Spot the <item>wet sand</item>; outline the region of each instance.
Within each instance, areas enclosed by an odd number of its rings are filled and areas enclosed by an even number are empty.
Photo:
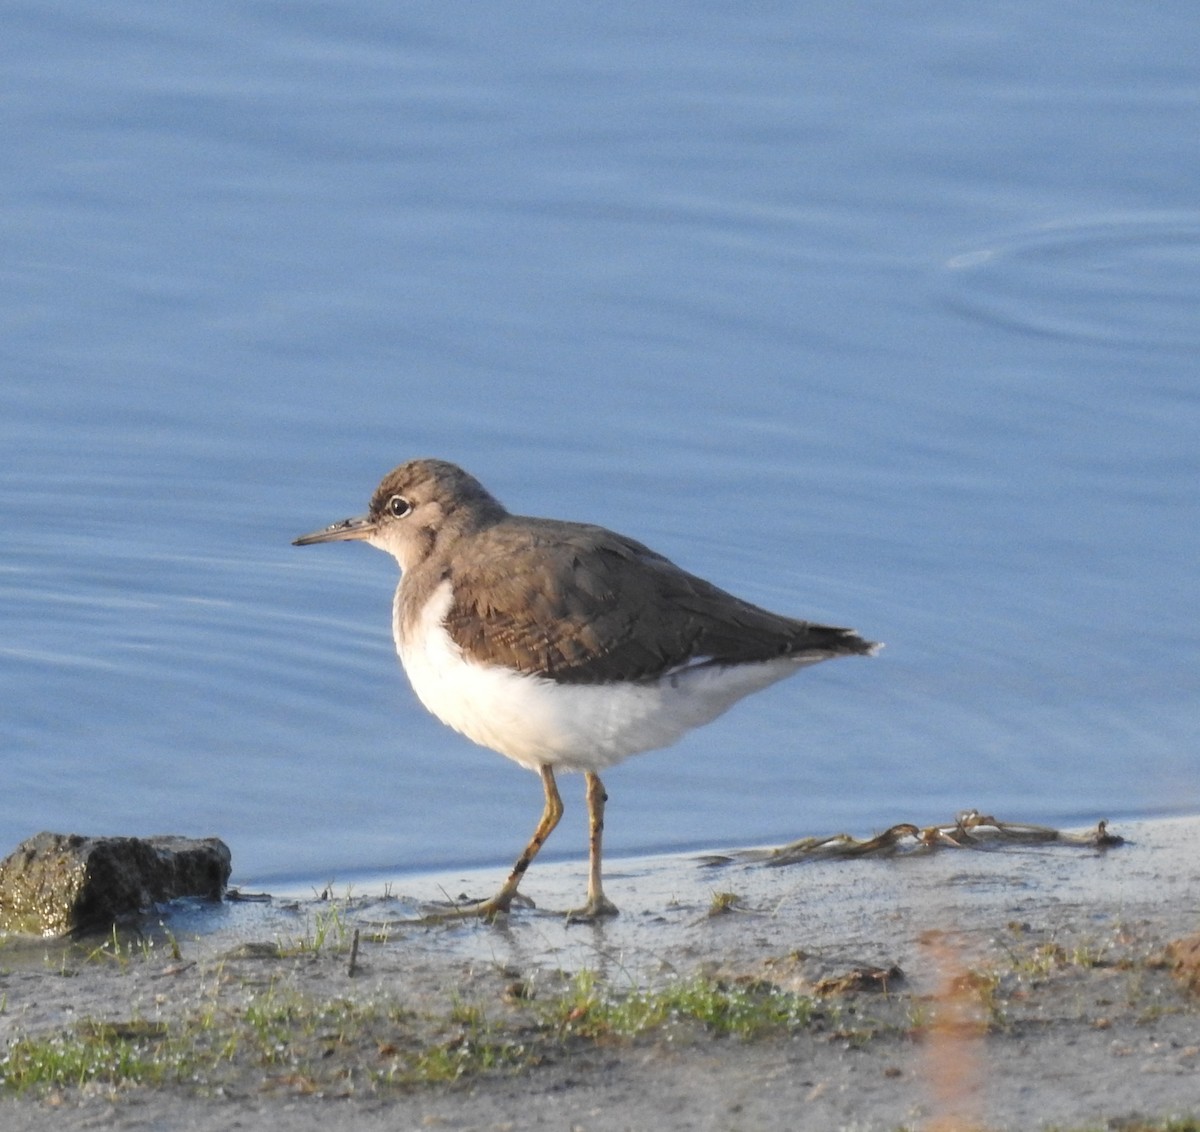
[[[145,939],[6,945],[0,952],[0,1042],[113,1031],[143,1045],[226,1042],[220,1054],[154,1084],[58,1084],[0,1097],[0,1127],[10,1132],[38,1129],[453,1129],[713,1130],[1080,1129],[1139,1119],[1151,1128],[1171,1117],[1200,1116],[1200,1002],[1170,970],[1169,942],[1200,932],[1200,818],[1117,824],[1125,844],[1109,850],[1054,844],[804,863],[775,869],[757,860],[712,866],[700,855],[612,861],[607,887],[622,916],[597,924],[568,923],[559,911],[581,902],[586,878],[582,863],[536,865],[523,886],[539,904],[498,923],[417,924],[412,917],[445,896],[489,894],[504,869],[397,878],[385,885],[272,894],[272,900],[175,910]],[[654,995],[696,979],[752,1001],[807,1003],[804,1020],[759,1026],[749,1038],[726,1034],[701,1019],[676,1017],[632,1035],[596,1029],[583,1008],[569,1009],[585,992],[611,1000]],[[388,1074],[426,1048],[461,1059],[458,1080],[421,1083]],[[487,1042],[503,1053],[490,1068],[469,1047]]]

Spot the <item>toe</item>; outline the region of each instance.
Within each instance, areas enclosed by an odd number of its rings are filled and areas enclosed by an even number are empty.
[[[588,923],[615,916],[619,914],[617,907],[602,894],[590,897],[584,907],[568,912],[567,917],[568,922]]]

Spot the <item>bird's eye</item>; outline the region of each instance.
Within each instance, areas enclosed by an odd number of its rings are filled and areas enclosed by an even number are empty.
[[[412,503],[406,498],[400,495],[394,495],[387,500],[386,509],[394,517],[401,518],[407,515],[412,509]]]

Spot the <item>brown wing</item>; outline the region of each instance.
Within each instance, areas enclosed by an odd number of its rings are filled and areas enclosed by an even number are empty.
[[[876,646],[846,629],[818,625],[776,615],[737,598],[684,571],[640,543],[598,527],[543,520],[530,524],[526,519],[519,528],[502,523],[480,536],[472,550],[484,552],[481,566],[452,575],[456,599],[446,618],[446,628],[465,654],[564,683],[603,683],[618,680],[648,680],[687,663],[737,664],[791,655],[815,659],[872,652]]]

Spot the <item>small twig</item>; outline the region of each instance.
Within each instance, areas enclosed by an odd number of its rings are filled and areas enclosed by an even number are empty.
[[[1101,820],[1093,830],[1081,833],[1065,832],[1039,825],[1003,821],[971,809],[959,814],[954,822],[922,828],[910,823],[897,824],[871,839],[859,840],[843,833],[820,838],[810,837],[773,849],[755,849],[702,858],[704,865],[727,865],[736,861],[761,862],[769,867],[789,865],[808,860],[909,855],[945,848],[986,850],[1010,845],[1027,847],[1055,843],[1103,850],[1125,843],[1123,838],[1108,831],[1107,822]]]

